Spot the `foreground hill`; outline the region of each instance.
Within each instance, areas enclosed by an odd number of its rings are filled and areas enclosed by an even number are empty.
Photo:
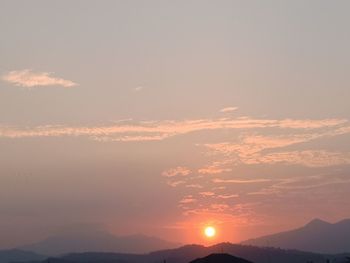
[[[253,263],[244,259],[240,258],[227,254],[212,254],[203,258],[197,259],[190,262],[191,263]]]
[[[89,251],[110,252],[141,253],[146,253],[152,251],[164,249],[174,248],[179,246],[179,244],[171,242],[154,237],[143,235],[117,236],[102,231],[100,232],[84,233],[59,235],[50,237],[37,243],[19,247],[23,249],[46,255],[57,256],[74,252],[85,252]]]
[[[202,258],[214,253],[227,253],[247,260],[256,263],[304,263],[311,261],[314,263],[326,263],[328,258],[332,263],[335,259],[337,263],[347,262],[345,259],[346,255],[334,256],[327,256],[319,254],[307,252],[302,252],[294,250],[287,250],[271,248],[263,248],[226,243],[223,243],[208,247],[197,245],[189,245],[174,249],[164,250],[142,255],[132,254],[108,253],[95,253],[91,252],[87,253],[77,253],[71,254],[58,258],[50,259],[49,263],[162,263],[166,260],[166,263],[188,263],[198,258]],[[41,263],[47,263],[47,260]]]
[[[343,220],[337,223],[333,224],[317,219],[316,219],[302,227],[294,230],[261,237],[260,238],[248,240],[242,243],[243,244],[258,246],[278,247],[288,249],[294,249],[319,253],[337,253],[350,252],[350,219]]]
[[[33,261],[44,260],[46,257],[42,255],[37,254],[29,251],[25,251],[16,249],[12,249],[10,250],[0,250],[0,263],[5,263],[23,261]]]

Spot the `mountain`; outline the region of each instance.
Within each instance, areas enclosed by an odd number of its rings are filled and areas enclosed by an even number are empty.
[[[0,250],[0,263],[5,263],[23,261],[36,261],[43,260],[47,257],[46,256],[40,255],[33,252],[20,250],[16,249],[12,249],[10,250]]]
[[[164,263],[188,263],[196,259],[205,257],[208,255],[218,253],[225,253],[257,263],[294,263],[298,262],[303,263],[310,261],[314,263],[326,263],[328,258],[332,262],[336,260],[337,263],[341,263],[346,262],[346,255],[333,256],[329,256],[307,252],[302,252],[294,250],[287,250],[271,248],[264,248],[226,243],[222,243],[212,246],[206,247],[198,245],[188,245],[175,249],[162,250],[146,254],[104,253],[89,252],[87,253],[77,253],[71,254],[57,258],[52,258],[47,261],[43,261],[40,263]]]
[[[255,246],[276,247],[290,249],[294,249],[319,253],[326,253],[333,254],[337,253],[350,252],[350,219],[346,219],[333,224],[327,222],[319,219],[314,219],[303,227],[293,230],[279,233],[245,241],[241,243]]]
[[[244,259],[240,258],[227,254],[211,254],[207,256],[206,257],[194,260],[189,263],[253,263]]]
[[[19,249],[29,250],[38,253],[54,256],[75,252],[85,252],[90,251],[109,252],[138,253],[145,253],[156,250],[174,248],[180,246],[180,244],[175,243],[163,240],[156,237],[152,237],[144,235],[115,236],[106,232],[100,231],[102,232],[82,233],[64,234],[50,237],[40,242],[24,246]]]

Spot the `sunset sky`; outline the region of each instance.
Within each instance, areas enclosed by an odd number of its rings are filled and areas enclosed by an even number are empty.
[[[68,228],[102,228],[116,235],[142,233],[184,243],[208,243],[201,231],[207,225],[216,226],[215,242],[224,241],[238,242],[250,238],[300,226],[317,217],[334,222],[350,216],[350,15],[350,1],[305,1],[165,0],[89,1],[38,1],[0,0],[0,248],[7,248],[40,240]]]

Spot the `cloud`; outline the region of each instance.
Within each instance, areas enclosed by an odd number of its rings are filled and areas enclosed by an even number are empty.
[[[0,126],[0,137],[11,138],[48,137],[74,136],[75,137],[84,136],[98,141],[105,142],[113,141],[122,142],[149,141],[160,141],[174,136],[187,134],[195,132],[216,130],[241,129],[262,129],[266,128],[287,129],[306,130],[329,129],[333,129],[335,134],[337,128],[342,125],[348,125],[348,120],[344,119],[301,120],[282,119],[282,120],[245,118],[230,119],[226,118],[222,119],[199,119],[179,121],[172,120],[164,121],[153,121],[133,123],[119,123],[111,125],[93,126],[70,126],[46,125],[42,126],[21,128],[5,126]],[[349,132],[349,129],[344,129],[340,132],[344,133]]]
[[[256,119],[248,117],[240,118],[201,119],[195,120],[154,122],[150,123],[158,134],[163,134],[165,138],[197,132],[206,131],[217,131],[218,137],[210,136],[211,143],[195,145],[205,147],[204,153],[209,162],[201,167],[185,168],[191,171],[191,175],[183,177],[178,172],[176,168],[170,169],[163,175],[174,181],[172,183],[181,188],[182,193],[191,193],[191,196],[181,199],[179,204],[184,216],[192,218],[204,216],[209,217],[213,216],[217,217],[234,215],[247,222],[251,219],[254,212],[261,212],[257,217],[262,218],[264,213],[254,201],[260,200],[264,196],[262,205],[268,206],[268,201],[278,203],[281,195],[292,195],[310,189],[336,184],[350,183],[349,179],[343,178],[338,179],[310,177],[310,172],[320,170],[315,168],[350,164],[350,153],[329,151],[325,149],[312,149],[320,139],[327,140],[339,135],[350,134],[349,121],[345,119],[293,119]],[[286,178],[286,175],[266,174],[265,165],[263,170],[245,177],[241,174],[251,165],[255,164],[276,165],[297,165],[307,167],[308,176],[297,178]],[[232,141],[222,142],[218,141],[231,130],[235,130],[231,137]],[[326,145],[322,142],[319,146]],[[267,167],[268,171],[272,167]],[[215,176],[205,176],[210,174]]]
[[[134,88],[133,91],[135,92],[139,92],[145,89],[146,88],[142,86],[138,86]]]
[[[177,166],[179,167],[169,169],[163,172],[162,175],[166,177],[170,177],[181,176],[186,176],[190,174],[191,174],[191,170],[186,167]]]
[[[253,155],[263,151],[267,149],[273,149],[280,148],[296,144],[301,143],[307,142],[325,135],[322,133],[315,133],[311,134],[296,134],[277,136],[248,135],[241,137],[238,143],[230,143],[228,142],[212,144],[205,144],[204,146],[212,150],[217,153],[221,153],[227,155],[234,154],[241,158],[248,158]]]
[[[179,204],[187,204],[196,202],[197,200],[195,198],[194,199],[192,195],[187,195],[189,196],[185,196],[184,198],[179,201]]]
[[[213,210],[217,212],[223,212],[230,208],[229,205],[225,204],[212,204],[211,203],[210,208]]]
[[[53,73],[45,72],[34,72],[28,69],[24,69],[26,70],[11,71],[2,76],[2,80],[8,82],[17,86],[28,88],[44,86],[60,86],[68,88],[68,87],[72,87],[78,85],[75,82],[68,80],[51,76]]]
[[[220,174],[226,172],[231,172],[232,170],[231,168],[227,168],[223,167],[227,162],[224,163],[217,161],[213,163],[213,164],[205,166],[205,167],[198,169],[198,173],[203,174]]]
[[[248,195],[253,196],[265,195],[264,196],[280,194],[285,194],[291,191],[304,190],[309,190],[317,188],[325,187],[330,185],[345,184],[350,184],[350,179],[347,174],[342,175],[332,174],[322,174],[320,175],[302,176],[271,180],[272,184],[269,186],[261,189],[257,191],[249,192],[245,193]]]
[[[200,192],[199,195],[206,197],[216,196],[215,195],[215,193],[213,192],[208,191],[204,192]]]
[[[347,175],[343,176],[338,176],[326,174],[322,174],[324,175],[317,175],[302,177],[289,178],[282,180],[281,180],[277,183],[271,186],[272,189],[289,190],[299,190],[316,188],[337,184],[348,184],[350,183],[350,179]]]
[[[270,179],[246,179],[248,180],[242,179],[226,179],[216,178],[211,181],[215,183],[232,184],[251,184],[260,183],[269,182],[272,180]]]
[[[256,195],[260,196],[263,195],[263,196],[274,195],[280,193],[280,190],[279,190],[272,188],[265,188],[261,189],[257,191],[247,193],[247,195],[251,195],[255,196]]]
[[[203,186],[199,184],[189,184],[184,187],[191,188],[195,188],[199,189],[203,188]]]
[[[239,108],[237,107],[227,107],[223,108],[219,111],[222,113],[227,113],[235,111]]]
[[[182,184],[184,184],[187,182],[183,180],[176,180],[174,181],[168,181],[167,184],[172,187],[176,187]]]
[[[333,152],[322,150],[306,150],[282,151],[278,149],[294,145],[300,144],[327,137],[337,136],[349,132],[349,130],[344,127],[324,130],[312,132],[314,133],[293,134],[273,136],[247,135],[241,137],[238,142],[232,143],[227,142],[210,144],[203,144],[213,155],[222,155],[219,161],[216,161],[207,167],[215,167],[214,163],[222,163],[226,164],[226,170],[228,165],[247,164],[286,164],[301,165],[311,167],[323,167],[332,166],[350,163],[350,153]],[[220,173],[219,167],[216,173]]]
[[[280,152],[268,154],[247,160],[247,163],[250,164],[260,163],[271,164],[282,163],[294,165],[301,165],[309,167],[326,167],[346,164],[350,164],[350,154],[348,153],[333,152],[322,150],[306,150],[304,151]]]
[[[182,213],[186,216],[190,216],[195,219],[196,224],[205,218],[206,219],[211,218],[215,218],[215,224],[222,224],[226,222],[234,222],[235,226],[239,225],[256,224],[258,217],[254,216],[254,208],[260,204],[258,203],[248,203],[242,204],[230,205],[223,203],[214,203],[205,207],[195,208],[188,208]]]
[[[216,197],[220,199],[227,199],[236,198],[240,196],[237,194],[226,194],[228,195],[223,194],[221,195],[217,195]]]

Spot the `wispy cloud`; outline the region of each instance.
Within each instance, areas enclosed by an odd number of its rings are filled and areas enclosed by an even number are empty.
[[[181,176],[186,176],[190,174],[191,174],[191,170],[186,167],[177,166],[179,167],[169,169],[163,172],[162,175],[166,177],[170,177]]]
[[[239,108],[237,107],[227,107],[223,108],[219,111],[222,113],[227,113],[235,111]]]
[[[134,92],[139,92],[145,89],[145,87],[143,86],[138,86],[133,89]]]
[[[198,173],[203,174],[219,174],[232,171],[232,169],[224,166],[231,163],[231,161],[216,161],[211,164],[199,169],[198,168]]]
[[[254,212],[253,209],[260,204],[258,203],[248,203],[242,204],[230,205],[223,203],[213,203],[206,207],[187,208],[183,213],[185,216],[189,216],[194,217],[197,223],[204,218],[215,218],[215,224],[221,224],[227,222],[233,222],[237,225],[257,224],[256,217],[253,216]]]
[[[205,191],[207,192],[200,192],[199,195],[206,197],[216,196],[215,195],[215,193],[210,191]]]
[[[162,121],[142,122],[130,124],[126,123],[119,123],[107,126],[65,126],[49,125],[23,128],[4,126],[0,126],[0,137],[15,138],[38,137],[83,136],[96,140],[105,142],[112,141],[128,142],[137,141],[157,141],[166,139],[174,136],[187,134],[201,131],[237,129],[254,129],[273,128],[284,129],[307,130],[312,130],[326,128],[331,128],[334,130],[337,128],[343,128],[342,133],[349,132],[344,127],[349,122],[345,119],[300,120],[282,119],[283,120],[264,119],[244,118],[232,119],[225,118],[221,119],[201,119],[178,121],[173,120],[169,121]]]
[[[214,183],[231,184],[251,184],[262,183],[269,182],[272,180],[270,179],[226,179],[216,178],[212,180]]]
[[[68,88],[78,85],[75,82],[61,78],[51,76],[53,74],[49,72],[34,72],[28,69],[24,69],[26,70],[11,71],[7,73],[2,76],[2,80],[20,87],[30,88],[34,87],[55,86],[60,86]]]
[[[218,203],[220,204],[215,203],[213,204],[212,205],[211,203],[210,208],[217,212],[224,212],[230,208],[230,206],[226,204]]]
[[[180,203],[178,204],[187,204],[196,202],[196,201],[195,197],[194,199],[192,195],[187,195],[189,196],[186,196],[178,202]]]
[[[309,133],[268,136],[254,135],[246,135],[239,138],[238,142],[232,143],[227,142],[221,143],[207,144],[203,145],[213,154],[218,156],[219,160],[212,163],[209,167],[217,167],[217,172],[221,169],[229,169],[230,166],[240,164],[282,164],[301,165],[311,167],[323,167],[332,166],[350,163],[350,157],[349,153],[339,152],[335,152],[324,150],[317,150],[313,149],[305,150],[281,151],[281,149],[286,147],[309,142],[319,139],[336,136],[350,132],[344,127],[336,127],[335,129],[317,130]],[[225,168],[215,164],[221,163],[225,164]]]
[[[188,184],[184,187],[191,188],[197,189],[195,188],[200,189],[204,187],[200,184]]]
[[[301,177],[297,177],[284,179],[279,181],[271,186],[271,189],[288,190],[297,190],[317,188],[336,184],[348,184],[350,183],[350,179],[347,174],[343,176],[326,174],[321,174],[323,175],[317,175]]]
[[[332,152],[324,150],[307,150],[303,151],[280,152],[268,154],[247,160],[247,162],[252,164],[257,163],[262,163],[271,164],[282,163],[296,165],[303,165],[309,167],[323,167],[334,166],[339,165],[350,164],[350,153]]]
[[[270,175],[243,175],[239,165],[270,164],[307,166],[312,168],[345,164],[350,164],[350,154],[310,148],[312,141],[350,133],[350,125],[347,119],[260,119],[244,117],[238,118],[195,119],[187,120],[140,121],[130,120],[104,125],[88,126],[50,125],[31,127],[22,127],[0,126],[0,138],[13,138],[59,137],[66,136],[87,138],[103,142],[125,142],[162,141],[176,136],[192,134],[199,132],[216,132],[217,136],[211,136],[210,143],[203,144],[208,162],[201,167],[188,167],[181,165],[166,170],[162,173],[163,179],[172,189],[180,190],[184,194],[189,194],[177,202],[185,215],[193,216],[208,215],[234,215],[236,221],[238,215],[244,220],[249,219],[253,209],[245,204],[258,199],[261,194],[269,197],[292,189],[305,189],[303,184],[298,181],[288,181],[274,178]],[[310,180],[308,188],[334,183],[334,181],[320,180]],[[222,134],[228,134],[234,131],[231,141],[221,142]],[[345,182],[344,178],[335,183]]]
[[[225,154],[227,155],[234,154],[242,158],[248,158],[253,155],[257,153],[261,152],[267,149],[273,149],[280,148],[296,144],[301,143],[307,142],[325,135],[324,132],[315,132],[317,133],[305,134],[296,134],[273,136],[250,135],[242,136],[237,143],[230,143],[228,142],[212,144],[203,145],[215,152]]]
[[[207,163],[200,167],[188,167],[179,166],[164,172],[167,183],[182,192],[192,194],[178,201],[178,206],[183,210],[183,215],[192,218],[204,216],[226,217],[237,220],[237,216],[246,224],[252,217],[252,213],[259,212],[259,205],[255,201],[259,201],[263,195],[266,200],[278,201],[278,197],[284,194],[292,195],[298,192],[316,190],[324,186],[350,182],[347,178],[341,178],[335,179],[331,177],[289,176],[276,174],[274,169],[272,174],[266,174],[265,168],[270,169],[275,165],[297,165],[308,171],[308,176],[311,171],[318,172],[320,167],[328,167],[350,164],[350,152],[337,152],[318,148],[322,145],[326,147],[327,143],[315,144],[322,140],[328,141],[339,135],[350,134],[349,121],[345,119],[280,119],[256,119],[248,117],[242,118],[227,118],[153,122],[146,125],[131,126],[139,132],[145,132],[146,128],[150,135],[163,135],[165,139],[173,136],[205,131],[217,131],[218,137],[210,136],[211,143],[196,144],[197,147],[204,147],[204,153]],[[242,173],[248,169],[247,165],[255,165],[264,164],[261,174],[253,174],[249,171],[246,176]],[[229,141],[221,142],[222,134],[227,135],[229,130],[235,130]],[[264,214],[259,214],[260,219]],[[265,206],[267,201],[263,201]],[[191,173],[186,172],[188,169]]]
[[[228,199],[240,197],[239,196],[238,194],[223,194],[221,195],[217,195],[216,197],[220,199]]]
[[[167,181],[167,184],[172,187],[176,187],[180,185],[182,185],[186,183],[186,181],[182,180],[171,180]]]
[[[331,174],[323,174],[319,175],[303,176],[292,177],[280,179],[276,178],[275,180],[271,180],[271,184],[270,185],[259,190],[251,192],[247,192],[247,195],[255,196],[256,195],[273,195],[290,192],[290,191],[307,190],[324,187],[328,187],[329,185],[346,184],[350,184],[350,179],[347,174],[343,175]]]

